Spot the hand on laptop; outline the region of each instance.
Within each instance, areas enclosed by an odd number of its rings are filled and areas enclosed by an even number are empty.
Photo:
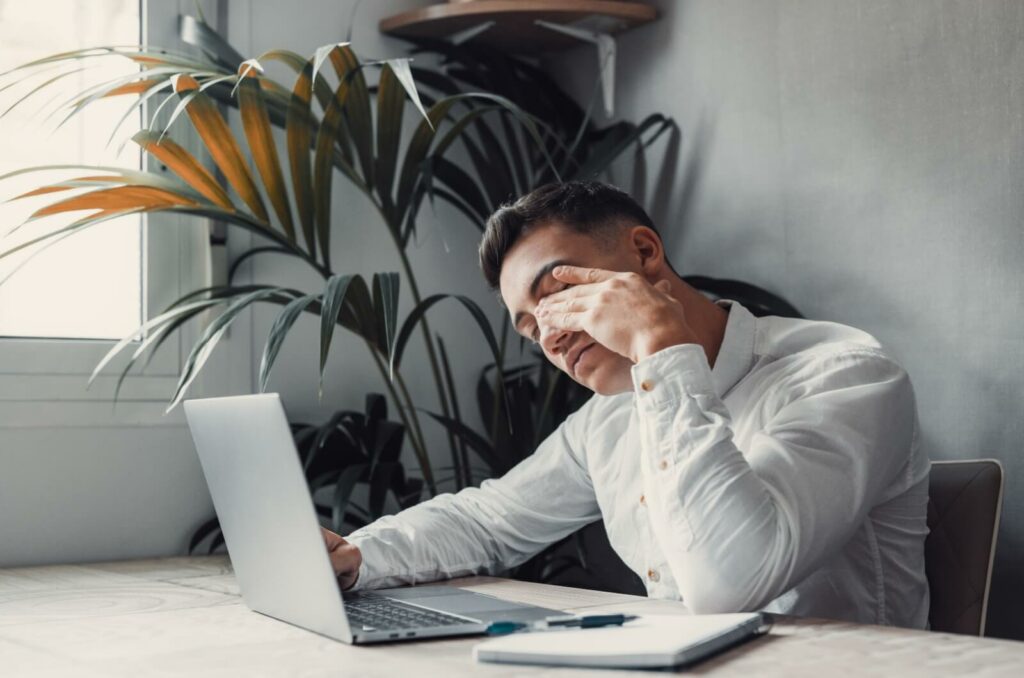
[[[338,534],[321,527],[322,532],[328,552],[331,563],[343,590],[347,590],[355,584],[362,559],[360,551],[355,545],[351,544]]]

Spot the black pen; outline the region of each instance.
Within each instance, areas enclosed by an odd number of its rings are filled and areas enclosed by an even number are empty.
[[[540,631],[564,628],[597,628],[607,626],[620,625],[639,618],[635,615],[611,614],[598,615],[555,617],[530,623],[523,622],[501,621],[492,623],[487,630],[488,635],[504,635],[510,633],[533,631]]]
[[[549,618],[537,623],[543,628],[571,627],[592,628],[615,625],[620,625],[639,618],[635,615],[613,614],[599,614],[577,617],[567,617]]]

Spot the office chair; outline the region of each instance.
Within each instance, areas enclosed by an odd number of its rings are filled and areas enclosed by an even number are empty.
[[[925,542],[925,561],[930,590],[930,630],[984,636],[992,567],[1000,518],[1003,490],[1003,469],[997,460],[934,461],[931,466],[927,525],[931,531]]]

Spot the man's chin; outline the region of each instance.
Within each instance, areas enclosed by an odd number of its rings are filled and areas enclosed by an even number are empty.
[[[598,395],[605,396],[611,396],[631,391],[631,388],[627,386],[602,385],[594,386],[586,385],[586,387]]]
[[[579,383],[595,393],[604,396],[615,395],[632,390],[631,378],[628,372],[624,375],[618,374],[616,370],[606,369],[612,366],[601,366],[587,374],[575,379]]]

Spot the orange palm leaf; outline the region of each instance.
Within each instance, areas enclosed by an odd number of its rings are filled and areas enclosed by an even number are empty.
[[[148,209],[177,205],[196,205],[195,201],[167,190],[142,186],[120,186],[112,188],[96,190],[43,207],[32,214],[32,219],[68,212],[93,209],[105,212],[112,212],[131,209]]]
[[[224,174],[230,184],[258,218],[265,222],[269,220],[268,214],[239,148],[230,129],[214,103],[205,94],[195,91],[186,108],[189,117],[217,166]],[[199,89],[199,83],[191,76],[181,74],[174,76],[174,88],[176,93],[188,92]]]
[[[136,143],[163,163],[194,189],[217,205],[229,210],[235,209],[229,197],[211,173],[189,152],[171,139],[165,137],[161,140],[157,133],[148,130],[144,130],[137,133],[133,138]]]
[[[239,69],[240,82],[238,91],[240,112],[251,155],[263,181],[267,194],[289,240],[295,243],[295,232],[290,205],[263,95],[254,72],[261,67],[256,62],[244,62]]]

